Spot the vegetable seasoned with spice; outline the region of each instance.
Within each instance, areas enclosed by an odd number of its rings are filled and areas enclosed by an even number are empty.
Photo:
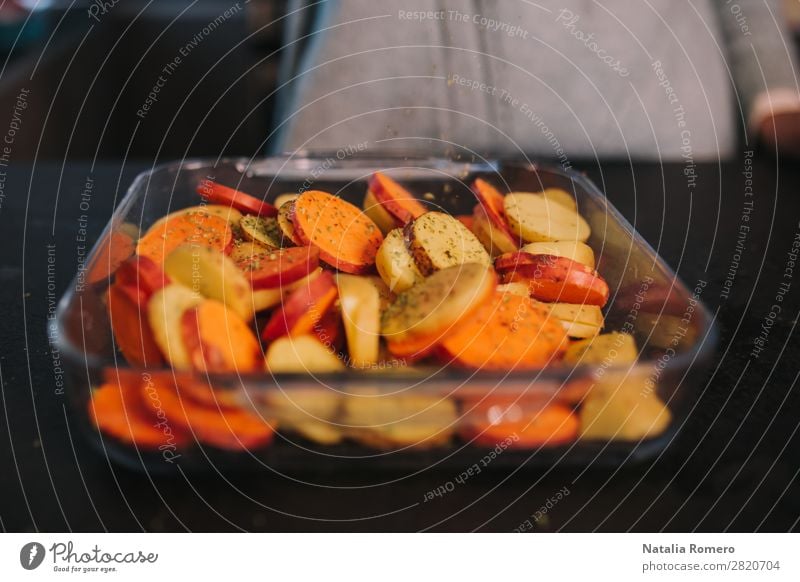
[[[439,212],[428,212],[407,225],[404,230],[406,245],[422,275],[430,275],[436,271],[457,265],[472,263],[491,265],[491,258],[479,240],[460,222],[450,215]]]

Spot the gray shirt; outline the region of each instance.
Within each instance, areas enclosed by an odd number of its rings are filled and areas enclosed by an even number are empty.
[[[775,88],[797,89],[791,44],[785,37],[777,0],[562,0],[558,2],[455,0],[346,0],[326,2],[304,40],[290,46],[303,48],[287,70],[280,132],[283,149],[312,148],[335,149],[364,143],[370,149],[450,152],[462,150],[486,154],[531,154],[570,165],[570,158],[604,157],[693,161],[729,155],[737,148],[738,133],[757,94]]]

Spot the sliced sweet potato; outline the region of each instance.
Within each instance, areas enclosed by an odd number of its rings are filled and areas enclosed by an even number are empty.
[[[284,335],[295,336],[310,334],[315,326],[320,320],[336,299],[338,292],[336,284],[330,272],[325,271],[306,285],[299,287],[290,293],[280,308],[276,309],[263,329],[261,338],[267,341],[274,340]]]
[[[231,259],[242,272],[252,288],[258,290],[280,288],[300,281],[311,274],[319,266],[319,252],[316,248],[307,246],[278,249],[270,249],[256,243],[244,243],[234,247],[231,253]]]
[[[341,271],[354,274],[363,274],[373,269],[377,252],[383,240],[383,236],[378,226],[358,208],[338,197],[322,191],[305,191],[295,201],[291,220],[297,236],[303,243],[319,249],[320,259],[329,265]]]
[[[521,448],[536,448],[546,446],[556,446],[566,444],[577,439],[579,426],[578,418],[569,407],[558,404],[551,404],[539,410],[525,414],[520,413],[518,405],[498,406],[490,403],[486,406],[486,423],[468,425],[466,438],[479,445],[494,447],[501,441],[507,441],[510,447]]]
[[[376,200],[372,191],[368,189],[363,202],[362,207],[366,215],[380,228],[381,232],[385,235],[399,226],[398,221]]]
[[[369,182],[369,189],[375,199],[394,219],[397,226],[402,226],[426,213],[427,209],[416,197],[394,180],[381,172],[375,172]]]
[[[440,347],[448,359],[459,365],[472,369],[505,371],[541,368],[560,356],[567,344],[565,331],[557,321],[549,318],[547,309],[528,298],[508,293],[495,292],[491,300],[485,302],[468,318],[452,330],[443,338]]]
[[[218,373],[236,372],[242,374],[256,371],[261,368],[262,356],[259,344],[249,326],[234,312],[218,301],[206,300],[197,306],[185,311],[181,318],[182,338],[191,359],[193,368],[201,372]]]
[[[146,367],[156,367],[162,364],[164,360],[156,342],[147,316],[146,297],[145,293],[132,286],[128,286],[115,283],[108,288],[108,305],[110,322],[117,346],[131,365]]]
[[[136,250],[137,254],[148,258],[161,265],[165,257],[178,247],[186,244],[209,248],[222,252],[227,252],[232,245],[233,237],[230,224],[225,218],[202,211],[192,211],[178,214],[157,223],[139,240]]]
[[[232,207],[244,213],[267,217],[273,217],[277,215],[277,209],[271,204],[245,193],[210,180],[203,180],[198,187],[197,192],[205,199],[209,201],[220,205]]]

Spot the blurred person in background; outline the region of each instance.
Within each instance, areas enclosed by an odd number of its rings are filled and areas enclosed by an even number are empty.
[[[370,149],[446,151],[462,145],[484,154],[529,154],[552,158],[622,158],[696,161],[730,157],[740,148],[741,128],[747,132],[748,148],[758,144],[788,154],[800,155],[800,96],[794,50],[778,0],[652,0],[648,2],[567,0],[558,3],[492,2],[481,0],[330,0],[320,3],[290,0],[281,74],[282,90],[274,149],[288,151],[300,148],[331,149],[367,141]]]

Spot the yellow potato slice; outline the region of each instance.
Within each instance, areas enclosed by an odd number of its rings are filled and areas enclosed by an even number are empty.
[[[270,289],[252,290],[252,308],[254,312],[258,312],[270,309],[280,304],[284,295],[283,289],[278,288]]]
[[[672,418],[671,413],[657,394],[648,385],[646,376],[640,373],[615,372],[606,374],[592,389],[582,403],[579,413],[581,439],[623,440],[638,440],[657,436],[667,430]]]
[[[529,289],[528,285],[524,283],[520,282],[512,282],[497,286],[497,291],[505,293],[509,293],[517,295],[524,297],[530,297]]]
[[[290,200],[282,205],[279,209],[276,219],[283,235],[282,242],[282,246],[293,246],[297,236],[295,233],[293,224],[290,219],[290,216],[293,211],[294,200]]]
[[[552,242],[538,242],[530,243],[522,247],[521,250],[532,254],[545,254],[567,258],[595,269],[595,256],[592,248],[583,242],[575,241],[554,241]]]
[[[601,310],[598,306],[563,303],[554,303],[548,305],[550,311],[550,315],[558,319],[566,331],[569,337],[578,338],[591,338],[597,336],[600,332],[604,324],[604,318]]]
[[[618,332],[611,332],[593,338],[575,342],[566,350],[563,360],[568,363],[577,364],[602,364],[608,366],[631,364],[637,360],[638,352],[634,338],[630,335]]]
[[[269,391],[265,397],[265,402],[269,409],[269,416],[275,419],[278,424],[279,428],[293,431],[312,441],[325,445],[335,444],[341,441],[343,436],[341,429],[333,423],[338,415],[342,398],[340,394],[323,388],[312,388],[308,389],[293,389],[285,392],[278,390]]]
[[[514,240],[509,240],[496,226],[492,225],[484,213],[474,213],[472,232],[493,258],[505,253],[517,251],[518,249]]]
[[[432,335],[446,330],[466,316],[493,292],[497,284],[497,278],[493,269],[482,264],[469,263],[441,270],[399,295],[394,302],[382,315],[381,333],[390,341],[400,341]]]
[[[204,299],[201,295],[179,284],[172,283],[155,292],[148,302],[147,311],[148,318],[156,343],[164,356],[176,370],[187,370],[192,368],[191,358],[185,346],[183,339],[181,319],[186,311],[199,305]]]
[[[584,242],[589,238],[591,231],[589,225],[578,213],[548,199],[541,194],[520,192],[507,194],[504,200],[504,205],[506,217],[513,231],[524,240],[528,242],[566,241],[575,240]]]
[[[428,212],[408,224],[403,231],[407,247],[421,273],[426,276],[445,268],[468,263],[491,264],[491,258],[481,242],[462,223],[452,216],[439,212]]]
[[[381,449],[399,447],[428,448],[445,444],[451,437],[458,417],[455,404],[451,400],[422,394],[409,394],[391,395],[360,394],[348,396],[344,401],[341,423],[346,426],[346,432],[348,436],[367,446]]]
[[[315,337],[306,335],[294,337],[284,336],[272,342],[267,350],[265,361],[267,370],[273,373],[319,373],[343,371],[346,367],[338,358]]]
[[[373,276],[375,275],[367,277],[372,284],[374,285],[378,292],[380,300],[380,311],[383,312],[394,300],[396,296],[380,276]]]
[[[246,321],[252,320],[253,314],[252,289],[246,277],[231,258],[213,249],[201,246],[183,245],[171,252],[164,261],[164,270],[171,279],[208,298],[218,300]]]
[[[284,236],[276,218],[264,218],[257,216],[249,215],[242,217],[239,223],[243,236],[246,240],[260,243],[260,244],[270,248],[280,248],[283,244]]]
[[[405,245],[402,228],[389,231],[380,247],[376,256],[376,266],[379,274],[390,290],[396,293],[405,291],[424,278],[421,274]]]
[[[380,296],[378,290],[368,277],[363,277],[352,275],[338,274],[336,278],[339,294],[339,299],[347,342],[351,367],[363,368],[375,365],[379,358],[380,334]]]
[[[573,194],[559,188],[549,188],[544,190],[541,194],[547,199],[558,204],[559,204],[572,211],[577,212],[577,203]]]
[[[276,197],[273,205],[278,209],[286,203],[293,201],[300,195],[296,193],[283,193]]]
[[[397,226],[395,219],[388,213],[382,205],[378,203],[371,190],[367,190],[362,206],[365,213],[379,228],[384,235],[386,235]]]

